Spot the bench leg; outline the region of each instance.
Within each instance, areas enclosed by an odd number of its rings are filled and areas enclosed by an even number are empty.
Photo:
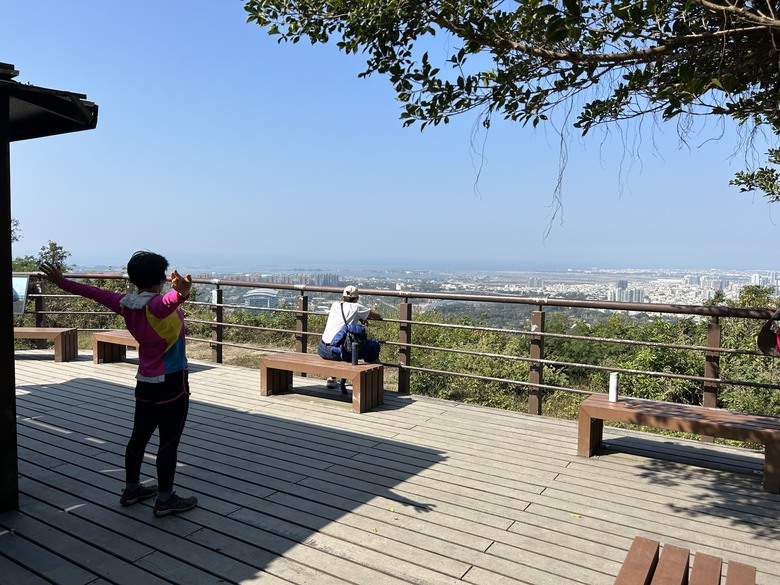
[[[54,339],[55,362],[67,362],[77,357],[78,349],[78,343],[77,330],[66,331],[57,335]]]
[[[772,493],[780,493],[780,441],[774,441],[766,444],[765,449],[764,475],[763,484],[763,490]]]
[[[384,368],[373,370],[372,374],[373,396],[372,408],[383,404],[384,392],[384,375],[383,377]]]
[[[54,342],[55,362],[60,362],[65,361],[66,349],[67,345],[64,334],[59,334],[54,338]]]
[[[75,359],[78,355],[78,336],[77,329],[64,334],[65,338],[63,360],[68,361]]]
[[[580,408],[578,422],[578,448],[577,455],[581,457],[591,457],[596,450],[601,444],[603,432],[603,420],[599,419],[593,419],[584,408]]]
[[[268,396],[289,390],[292,384],[293,372],[270,368],[261,363],[261,396]]]
[[[383,400],[384,385],[383,368],[378,368],[373,370],[360,372],[352,381],[353,389],[352,408],[353,412],[358,414],[366,412],[382,404]]]
[[[126,358],[126,346],[102,341],[93,341],[93,362],[98,364],[105,363],[110,363],[124,361]]]
[[[368,380],[365,372],[360,372],[352,381],[353,388],[352,405],[352,411],[357,414],[365,412],[368,408],[368,404],[369,399],[366,395],[366,391],[369,386]]]

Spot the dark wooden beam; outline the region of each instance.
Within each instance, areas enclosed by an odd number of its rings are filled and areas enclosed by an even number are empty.
[[[0,512],[17,509],[19,505],[17,443],[14,357],[13,340],[12,285],[11,214],[10,177],[10,97],[0,93]]]

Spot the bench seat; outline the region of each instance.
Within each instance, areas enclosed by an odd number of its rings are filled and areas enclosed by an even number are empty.
[[[670,544],[665,545],[659,556],[659,542],[638,535],[633,541],[613,585],[721,585],[723,559],[703,553],[696,553],[689,573],[690,550]],[[730,560],[727,564],[727,573],[725,585],[756,585],[756,567]]]
[[[261,381],[261,396],[268,396],[291,390],[293,372],[350,379],[353,387],[352,410],[356,413],[362,413],[383,403],[384,381],[382,364],[363,364],[353,365],[349,362],[326,360],[317,355],[298,353],[279,353],[263,356],[260,361]]]
[[[601,444],[604,420],[710,436],[765,445],[763,490],[773,493],[780,493],[780,418],[742,413],[721,409],[634,398],[621,398],[615,402],[610,402],[606,394],[593,394],[581,403],[579,411],[578,432],[578,456],[590,458]]]
[[[53,340],[54,344],[55,362],[65,362],[74,359],[78,356],[78,328],[29,327],[14,327],[14,339],[40,339]]]
[[[138,348],[139,344],[137,340],[126,330],[93,331],[93,362],[96,364],[123,361],[126,357],[126,349],[128,346]]]

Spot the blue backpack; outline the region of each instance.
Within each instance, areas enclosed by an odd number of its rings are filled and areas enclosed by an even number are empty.
[[[342,314],[345,324],[336,334],[330,344],[332,352],[336,355],[340,355],[342,361],[351,361],[352,347],[353,343],[358,343],[358,351],[367,340],[367,333],[366,329],[362,324],[356,323],[347,325],[347,321],[344,312],[342,302],[341,307]]]

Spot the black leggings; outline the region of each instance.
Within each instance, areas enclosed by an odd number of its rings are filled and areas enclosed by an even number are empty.
[[[156,459],[158,486],[159,492],[172,492],[178,456],[178,447],[187,417],[189,404],[189,391],[187,381],[187,372],[166,376],[165,386],[169,384],[168,376],[171,376],[170,385],[176,384],[181,389],[181,394],[173,400],[160,403],[136,400],[136,404],[132,434],[127,446],[125,456],[126,482],[133,483],[140,481],[140,473],[146,447],[155,430],[159,428],[159,447]],[[151,384],[144,382],[138,382],[138,386]]]

